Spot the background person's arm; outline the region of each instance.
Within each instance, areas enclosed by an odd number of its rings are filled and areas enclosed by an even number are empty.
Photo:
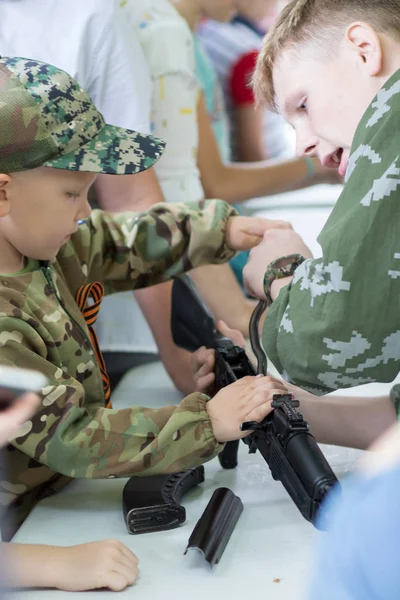
[[[206,197],[215,197],[220,198],[232,204],[253,198],[275,194],[310,185],[320,182],[329,174],[321,165],[318,159],[313,159],[315,171],[314,176],[308,177],[308,167],[305,159],[297,159],[282,161],[267,161],[256,163],[236,163],[224,164],[222,161],[205,102],[204,95],[201,94],[198,106],[198,116],[199,138],[198,164],[202,183]]]
[[[249,321],[256,304],[254,300],[246,298],[236,279],[230,266],[226,265],[209,265],[195,269],[190,273],[206,304],[216,319],[225,321],[230,328],[239,330],[245,337],[249,337]]]
[[[243,162],[257,162],[267,159],[267,152],[265,134],[265,115],[266,111],[264,107],[256,106],[255,102],[254,93],[251,84],[251,77],[257,62],[258,51],[254,50],[241,56],[237,62],[233,65],[229,81],[229,89],[231,101],[233,106],[232,117],[234,120],[234,126],[235,138],[234,142],[236,155],[237,160]]]
[[[236,107],[234,111],[235,125],[235,145],[237,160],[245,163],[258,162],[266,159],[266,150],[264,146],[265,142],[263,133],[264,131],[264,109],[248,103]]]

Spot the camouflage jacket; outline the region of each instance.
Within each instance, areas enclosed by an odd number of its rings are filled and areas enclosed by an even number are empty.
[[[180,405],[154,410],[135,406],[130,409],[106,409],[103,385],[85,321],[74,299],[78,288],[90,282],[101,281],[108,292],[145,287],[161,282],[201,264],[226,262],[235,254],[224,243],[226,220],[236,212],[222,201],[210,201],[197,205],[157,205],[145,213],[112,215],[97,210],[62,249],[52,264],[44,264],[34,272],[0,278],[0,364],[36,369],[46,374],[49,386],[42,390],[42,406],[32,420],[24,424],[6,451],[8,474],[0,473],[0,504],[8,507],[2,529],[3,539],[8,539],[35,502],[65,484],[71,478],[102,478],[175,472],[200,464],[214,457],[222,447],[214,438],[205,404],[208,398],[195,392],[184,399]]]
[[[374,99],[360,122],[353,142],[344,189],[319,238],[324,257],[317,260],[306,260],[296,271],[291,284],[282,289],[269,311],[263,330],[263,344],[268,356],[279,370],[295,383],[318,394],[372,382],[392,382],[400,370],[400,166],[399,147],[400,107],[400,70],[389,79]]]

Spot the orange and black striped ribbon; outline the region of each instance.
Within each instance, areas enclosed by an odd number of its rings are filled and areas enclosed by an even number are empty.
[[[88,327],[91,341],[101,373],[106,401],[106,408],[112,408],[110,397],[111,396],[110,381],[107,372],[105,363],[98,341],[97,336],[93,327],[97,319],[104,293],[104,286],[99,282],[85,285],[78,289],[75,300],[85,320]],[[89,298],[94,302],[88,305]]]

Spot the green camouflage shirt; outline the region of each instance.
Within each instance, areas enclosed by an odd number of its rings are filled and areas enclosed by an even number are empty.
[[[319,394],[372,382],[392,382],[400,369],[400,161],[399,153],[400,124],[400,70],[389,80],[376,96],[359,124],[353,143],[344,189],[319,238],[324,257],[316,260],[306,260],[296,271],[291,284],[282,290],[270,309],[263,330],[263,344],[268,356],[281,373],[297,385]]]
[[[168,204],[157,205],[147,212],[113,215],[95,210],[91,217],[60,251],[55,261],[33,272],[0,278],[0,364],[40,370],[50,381],[42,393],[42,405],[32,420],[24,424],[6,451],[8,473],[0,473],[0,505],[8,507],[3,520],[3,540],[9,538],[37,500],[62,487],[72,478],[104,478],[177,472],[212,459],[223,448],[214,438],[205,405],[208,397],[194,392],[178,405],[154,410],[135,406],[129,409],[106,409],[103,385],[85,321],[74,299],[79,287],[97,281],[103,282],[107,293],[149,286],[161,282],[201,264],[227,262],[234,254],[224,243],[226,221],[236,211],[220,200],[191,205]]]

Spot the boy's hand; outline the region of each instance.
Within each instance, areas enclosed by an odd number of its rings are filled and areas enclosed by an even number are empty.
[[[309,248],[305,244],[300,236],[293,230],[288,228],[284,229],[272,229],[266,232],[262,241],[251,252],[247,263],[244,268],[243,273],[244,282],[247,289],[251,295],[257,298],[265,300],[264,285],[264,276],[270,263],[282,257],[294,254],[300,254],[306,258],[312,258],[312,254]]]
[[[265,233],[271,229],[291,229],[291,224],[285,221],[266,219],[259,217],[253,217],[238,216],[229,218],[226,229],[226,243],[231,250],[245,251],[250,249],[257,245],[262,239]]]
[[[245,377],[219,391],[207,404],[207,408],[212,424],[214,435],[218,442],[223,443],[247,436],[252,432],[246,431],[242,432],[239,427],[243,422],[250,421],[260,422],[272,411],[271,402],[275,394],[287,393],[285,385],[272,377],[259,375],[255,377]]]
[[[54,583],[56,588],[68,591],[83,591],[104,588],[108,588],[114,591],[121,591],[134,583],[138,575],[138,560],[134,553],[123,544],[114,540],[96,542],[70,547],[53,549],[54,555],[58,557],[54,564],[43,568],[53,569]]]
[[[192,354],[192,371],[195,384],[195,391],[207,394],[212,396],[212,389],[215,379],[214,369],[215,363],[215,355],[214,350],[202,347]],[[223,335],[231,339],[235,345],[245,348],[245,341],[243,336],[240,331],[231,329],[222,321],[218,321],[217,326],[218,331]]]
[[[11,407],[0,413],[0,447],[5,444],[14,437],[21,425],[27,421],[35,412],[38,408],[40,403],[40,397],[33,393],[27,393],[14,401]]]

